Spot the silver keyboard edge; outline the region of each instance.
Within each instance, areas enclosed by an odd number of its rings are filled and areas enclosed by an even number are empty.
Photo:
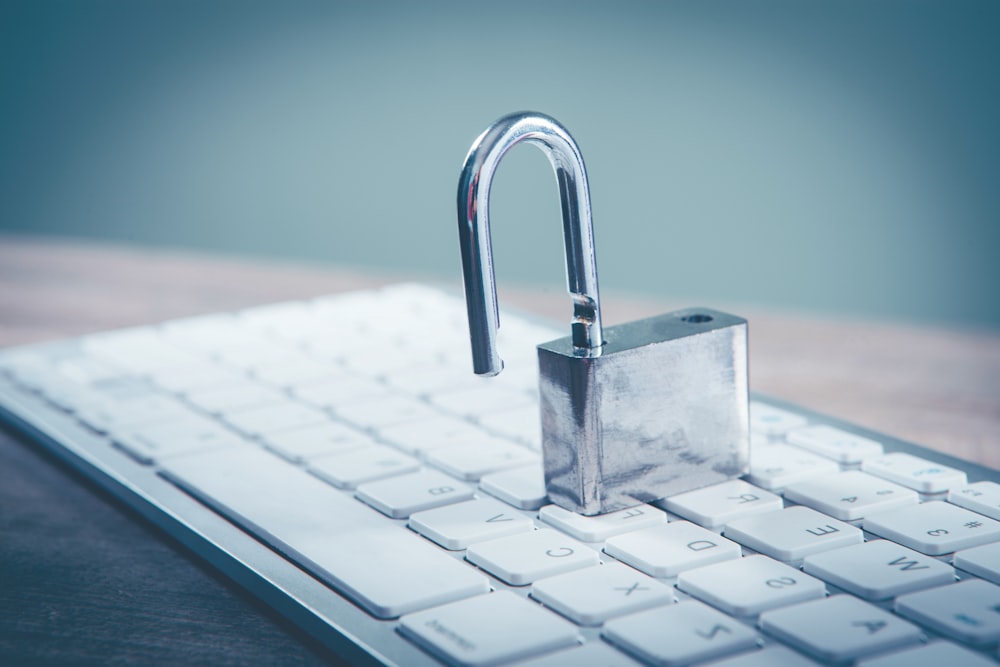
[[[0,421],[80,472],[142,516],[222,574],[232,580],[352,665],[406,665],[439,667],[441,663],[415,648],[395,631],[396,620],[378,620],[265,545],[160,476],[151,467],[140,464],[76,422],[73,417],[46,404],[40,397],[26,393],[0,374]]]

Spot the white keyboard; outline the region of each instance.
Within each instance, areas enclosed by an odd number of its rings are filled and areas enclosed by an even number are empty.
[[[540,455],[535,344],[562,336],[561,331],[506,313],[500,335],[508,370],[491,380],[471,374],[463,301],[452,294],[419,285],[400,286],[189,319],[0,351],[0,417],[90,476],[352,662],[403,665],[717,665],[729,667],[860,664],[872,667],[997,664],[1000,638],[1000,473],[774,401],[753,398],[751,471],[746,477],[600,517],[583,517],[546,503]]]

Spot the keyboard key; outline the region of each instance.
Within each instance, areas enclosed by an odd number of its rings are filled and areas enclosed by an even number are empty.
[[[373,446],[376,442],[372,437],[342,423],[327,421],[326,423],[269,434],[262,439],[264,446],[292,462],[302,462],[328,455],[340,453],[357,448]]]
[[[477,418],[492,412],[508,410],[514,408],[532,406],[538,411],[537,405],[530,396],[523,392],[500,386],[490,380],[480,386],[451,391],[432,394],[429,400],[435,405],[443,410],[460,416]]]
[[[532,588],[531,596],[548,607],[569,618],[580,625],[597,626],[612,618],[659,606],[671,604],[676,601],[672,588],[620,563],[608,563],[536,581]]]
[[[786,434],[786,440],[790,443],[834,460],[841,464],[848,465],[857,465],[865,459],[879,456],[884,452],[881,444],[873,440],[827,425],[818,424],[792,430]]]
[[[942,561],[923,555],[887,540],[872,540],[868,542],[807,557],[804,562],[804,571],[867,600],[875,601],[888,599],[903,594],[930,587],[953,583],[955,576],[954,569]]]
[[[981,580],[966,580],[959,583],[902,596],[896,600],[895,611],[900,614],[954,639],[977,646],[986,645],[1000,640],[1000,586]]]
[[[346,376],[327,382],[296,386],[292,391],[293,395],[303,402],[317,408],[328,409],[350,401],[369,400],[386,396],[387,392],[386,386],[372,379]]]
[[[785,499],[805,505],[844,521],[861,520],[865,515],[917,504],[919,499],[918,494],[914,491],[863,472],[853,470],[787,486],[784,491]]]
[[[164,390],[172,393],[183,394],[197,390],[237,385],[248,381],[248,377],[244,374],[229,368],[223,367],[208,363],[202,363],[192,366],[167,367],[150,373],[150,379],[158,386]]]
[[[499,438],[484,438],[474,444],[453,446],[429,451],[426,455],[426,459],[429,464],[463,480],[478,481],[483,475],[505,469],[532,464],[541,466],[540,456],[525,447]]]
[[[447,549],[452,550],[463,550],[472,544],[532,530],[534,525],[531,518],[513,510],[508,506],[489,498],[481,498],[412,514],[408,523],[410,528]]]
[[[388,442],[408,453],[421,456],[435,449],[457,446],[476,448],[481,442],[494,440],[494,436],[465,420],[450,416],[439,415],[431,418],[378,429],[379,438]]]
[[[986,517],[946,502],[936,501],[865,517],[863,524],[865,530],[894,541],[928,555],[941,555],[987,543],[1000,540],[1000,523]]]
[[[438,417],[442,414],[426,403],[414,398],[398,395],[383,395],[377,399],[331,406],[331,408],[338,417],[361,428],[376,431],[385,427],[408,422]]]
[[[968,649],[946,641],[936,641],[926,645],[906,649],[887,655],[864,660],[858,663],[859,667],[939,667],[943,666],[964,667],[995,667],[996,663],[989,659]]]
[[[662,508],[679,515],[711,530],[719,530],[730,521],[755,514],[783,509],[781,497],[741,480],[730,480],[725,482],[676,495],[656,502]]]
[[[316,459],[308,465],[309,472],[339,488],[352,489],[364,483],[415,472],[421,468],[417,460],[392,448],[382,445],[372,445]]]
[[[591,666],[610,667],[641,667],[639,663],[605,643],[600,641],[592,641],[580,646],[559,652],[544,655],[540,657],[526,661],[517,663],[516,667],[587,667]]]
[[[761,555],[753,555],[739,559],[716,564],[681,573],[678,577],[677,585],[679,589],[712,605],[729,614],[744,617],[752,617],[768,610],[808,600],[825,597],[826,591],[823,582],[794,568]]]
[[[756,515],[730,522],[724,532],[725,536],[754,550],[787,562],[796,561],[812,554],[863,542],[863,534],[859,529],[803,506],[795,506],[769,513]]]
[[[303,356],[298,358],[284,360],[276,364],[265,364],[255,367],[253,371],[254,377],[266,384],[285,389],[342,378],[346,373],[343,368],[332,363]]]
[[[539,409],[535,404],[522,407],[478,416],[477,421],[487,429],[500,435],[513,438],[528,445],[537,450],[541,449],[541,431]]]
[[[501,591],[405,616],[400,621],[399,630],[402,635],[437,657],[452,665],[492,665],[530,657],[576,644],[581,640],[573,625],[539,606],[509,592]]]
[[[142,463],[149,464],[170,457],[225,447],[245,447],[247,444],[245,440],[212,420],[192,414],[190,418],[182,421],[162,422],[136,428],[125,435],[113,437],[113,444]]]
[[[947,501],[996,520],[1000,521],[1000,484],[989,481],[981,481],[962,487],[953,488],[949,493]]]
[[[879,457],[865,460],[862,464],[862,470],[925,494],[943,493],[953,488],[961,488],[967,485],[966,474],[962,471],[902,452],[895,452]]]
[[[255,384],[251,380],[246,380],[240,384],[189,391],[185,396],[185,400],[192,405],[210,414],[221,415],[257,407],[289,403],[288,397],[279,391]]]
[[[647,662],[659,665],[685,665],[718,657],[756,647],[757,634],[746,626],[692,599],[670,606],[653,609],[609,621],[605,624],[602,634],[607,640]]]
[[[750,401],[749,407],[750,415],[750,427],[751,431],[766,435],[779,436],[791,430],[805,426],[807,422],[806,417],[757,401]]]
[[[326,414],[312,408],[290,402],[247,409],[229,413],[224,416],[224,420],[235,429],[251,437],[265,437],[274,433],[328,423],[331,419]]]
[[[542,469],[541,465],[521,467],[489,474],[481,478],[479,487],[487,493],[515,507],[527,510],[537,510],[547,502],[547,496]]]
[[[920,628],[886,611],[848,595],[837,595],[829,598],[807,602],[783,609],[766,612],[761,616],[760,626],[763,631],[822,661],[836,663],[854,660],[867,655],[919,642],[921,637]]]
[[[834,474],[839,471],[839,466],[833,461],[827,458],[789,445],[775,444],[753,450],[749,478],[752,483],[772,491],[778,490],[788,485]]]
[[[673,577],[684,571],[718,562],[739,558],[742,554],[739,545],[708,530],[686,521],[678,521],[613,537],[607,541],[604,552],[652,576],[662,578]]]
[[[488,580],[476,571],[313,476],[261,449],[249,447],[169,459],[163,466],[168,478],[266,543],[270,544],[378,618],[394,618],[406,613],[489,592]]]
[[[597,516],[582,516],[554,505],[547,505],[539,510],[539,518],[544,522],[582,541],[589,542],[602,542],[613,536],[657,525],[666,525],[667,517],[663,511],[649,505],[642,505]]]
[[[414,513],[454,503],[472,499],[474,495],[472,489],[439,472],[428,470],[364,484],[357,488],[356,495],[359,499],[383,513],[393,518],[404,519]]]
[[[954,566],[1000,585],[1000,542],[992,543],[957,552],[954,557]]]
[[[137,426],[176,421],[186,421],[198,415],[171,397],[148,393],[131,398],[118,400],[107,400],[90,403],[76,411],[76,417],[87,426],[100,433],[110,433],[119,434],[133,431]]]
[[[771,644],[765,648],[711,663],[711,667],[818,667],[818,664],[799,653],[778,644]],[[913,664],[906,667],[915,667]]]
[[[470,561],[503,581],[516,586],[530,584],[536,580],[601,563],[596,551],[555,530],[542,529],[528,533],[510,536],[473,545],[468,548],[466,557]]]

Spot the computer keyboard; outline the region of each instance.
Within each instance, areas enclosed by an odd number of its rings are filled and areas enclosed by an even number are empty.
[[[606,515],[586,518],[547,503],[541,467],[535,344],[562,336],[558,329],[505,313],[500,337],[508,368],[494,379],[477,378],[470,371],[464,302],[445,290],[406,284],[194,318],[0,351],[0,417],[85,473],[352,663],[406,665],[722,665],[729,667],[862,664],[870,667],[997,664],[1000,638],[1000,473],[768,398],[753,396],[751,406],[751,470],[745,477]]]

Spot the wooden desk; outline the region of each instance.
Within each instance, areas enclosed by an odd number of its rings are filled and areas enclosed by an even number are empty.
[[[7,664],[319,664],[337,659],[246,594],[189,556],[182,548],[46,455],[0,431],[0,663]],[[1000,335],[798,316],[721,305],[748,317],[751,324],[751,387],[905,439],[1000,468]],[[0,236],[0,346],[34,342],[177,317],[373,286],[414,277],[298,266],[97,244]],[[562,320],[570,307],[558,284],[542,290],[511,289],[501,295],[501,303]],[[605,322],[614,323],[690,304],[628,297],[605,292]]]

